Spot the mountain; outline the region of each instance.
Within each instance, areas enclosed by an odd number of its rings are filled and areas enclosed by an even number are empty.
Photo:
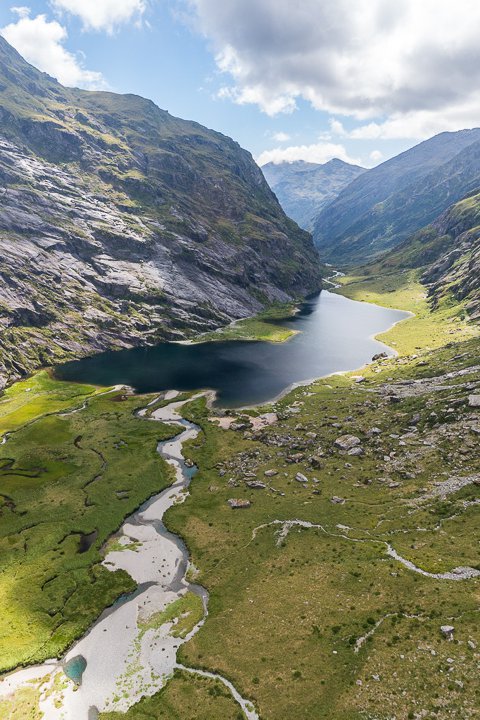
[[[271,302],[298,299],[320,288],[317,254],[309,235],[287,218],[250,154],[229,138],[193,122],[178,119],[139,96],[68,89],[26,63],[4,39],[0,38],[0,192],[3,199],[0,214],[0,323],[3,330],[0,341],[0,382],[16,377],[37,366],[98,351],[185,337],[255,313]]]
[[[343,264],[350,264],[367,261],[397,245],[417,230],[431,222],[450,205],[480,186],[480,128],[438,135],[361,175],[342,191],[336,199],[319,213],[314,223],[314,239],[325,260]]]
[[[434,308],[450,298],[463,303],[471,319],[480,321],[480,191],[452,205],[430,225],[418,232],[384,257],[377,265],[375,273],[382,275],[399,269],[416,268],[423,268],[422,282],[428,286],[428,295]]]
[[[294,220],[304,229],[312,231],[314,220],[322,208],[336,198],[342,189],[363,172],[364,168],[346,163],[338,159],[333,159],[325,164],[310,163],[302,161],[295,162],[269,163],[262,167],[263,172],[270,186],[275,193],[286,214]]]

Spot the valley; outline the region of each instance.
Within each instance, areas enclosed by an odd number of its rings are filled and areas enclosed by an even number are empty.
[[[161,691],[155,694],[156,679],[136,686],[148,697],[135,704],[135,679],[141,667],[118,675],[112,710],[102,709],[101,720],[179,717],[238,718],[242,711],[222,680],[186,673],[180,667],[195,668],[229,680],[262,718],[282,718],[294,712],[305,718],[383,718],[384,703],[396,702],[398,719],[425,711],[439,718],[475,716],[478,699],[473,672],[478,636],[476,593],[478,589],[478,554],[472,542],[478,499],[478,414],[472,401],[480,386],[477,331],[454,313],[437,321],[420,286],[408,281],[405,288],[375,284],[343,277],[341,292],[415,310],[416,316],[389,329],[385,339],[398,349],[398,357],[381,357],[359,373],[331,376],[294,390],[273,405],[236,411],[213,408],[205,397],[180,397],[179,414],[201,431],[184,444],[183,455],[199,469],[183,502],[172,506],[163,518],[167,528],[186,542],[197,583],[209,591],[208,614],[202,627],[175,650],[179,667]],[[109,446],[140,461],[131,431],[141,432],[143,449],[147,428],[157,440],[171,435],[171,427],[162,425],[176,400],[163,395],[137,396],[53,380],[46,396],[59,404],[59,414],[74,440],[94,408],[116,415],[111,438],[99,448],[104,455]],[[14,706],[3,689],[4,712],[36,707],[34,718],[53,701],[59,718],[70,697],[81,700],[83,687],[70,680],[54,680],[58,665],[48,668],[47,685],[15,693]],[[104,530],[84,557],[99,575],[101,557],[114,558],[139,581],[137,556],[149,544],[132,529],[119,536],[126,549],[118,553],[118,540],[102,551]],[[175,627],[183,616],[187,633],[199,617],[193,605],[175,620],[175,613],[148,624],[151,648],[175,642]],[[13,427],[23,419],[41,438],[43,416],[22,418],[28,385],[16,384],[3,427]],[[98,587],[100,604],[108,605],[113,593],[132,592],[119,569],[108,574],[117,585]],[[101,496],[125,500],[124,473],[112,487],[108,478],[100,479]],[[149,403],[161,424],[131,414]],[[170,471],[157,455],[159,489]],[[246,509],[232,510],[228,501],[235,497],[247,502]],[[441,634],[443,626],[454,626],[453,641]],[[133,604],[145,603],[150,591],[145,590]],[[80,524],[85,534],[100,523]],[[12,436],[2,450],[12,456]],[[43,658],[51,657],[50,645],[42,646]],[[28,660],[42,659],[37,650]],[[68,445],[67,429],[60,438]],[[74,645],[67,658],[78,654]]]
[[[138,95],[69,88],[27,63],[0,33],[0,596],[0,718],[7,720],[474,720],[479,715],[480,573],[478,511],[480,503],[480,129],[443,131],[373,167],[362,167],[334,138],[353,139],[356,133],[334,117],[315,145],[284,147],[291,135],[271,128],[263,134],[282,146],[261,154],[273,160],[260,169],[252,155],[224,134],[173,115]],[[248,104],[233,88],[222,88],[215,101]],[[28,8],[13,8],[21,24],[31,22]],[[294,159],[308,150],[319,162]],[[375,122],[362,132],[381,132]],[[372,148],[370,161],[383,155]]]

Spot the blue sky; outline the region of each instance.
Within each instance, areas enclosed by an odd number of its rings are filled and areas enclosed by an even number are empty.
[[[302,159],[323,162],[335,156],[371,166],[440,131],[474,126],[480,107],[478,100],[479,83],[472,83],[472,74],[480,65],[476,38],[469,23],[454,25],[449,2],[435,0],[435,19],[427,7],[433,0],[422,0],[426,13],[420,13],[414,0],[355,0],[356,12],[345,13],[343,5],[353,0],[223,0],[29,0],[25,4],[0,0],[0,28],[5,37],[31,62],[66,83],[89,87],[106,87],[116,92],[133,92],[150,98],[173,114],[199,122],[233,137],[261,160]],[[480,18],[479,8],[468,0],[458,0],[457,6],[464,4]],[[447,59],[452,77],[444,70]],[[405,56],[405,37],[410,45]],[[453,77],[457,91],[452,91]]]

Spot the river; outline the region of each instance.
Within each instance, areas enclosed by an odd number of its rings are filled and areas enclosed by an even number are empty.
[[[107,353],[64,365],[57,370],[57,377],[105,385],[127,384],[142,392],[167,391],[165,397],[172,400],[167,406],[153,411],[151,420],[171,423],[173,439],[159,444],[158,453],[175,468],[176,480],[174,484],[150,500],[124,522],[118,537],[117,548],[107,553],[104,563],[110,570],[125,569],[138,584],[138,591],[107,609],[85,636],[78,641],[61,661],[54,660],[9,674],[0,685],[0,697],[26,685],[37,686],[41,693],[40,707],[46,720],[95,720],[100,712],[113,709],[124,711],[145,695],[152,695],[162,687],[176,668],[216,679],[225,685],[248,720],[259,720],[255,708],[227,679],[195,668],[185,668],[177,664],[177,649],[200,629],[208,613],[208,593],[188,578],[189,554],[182,541],[167,531],[163,524],[164,513],[174,504],[185,500],[195,468],[188,468],[183,459],[183,443],[197,435],[199,428],[183,419],[180,412],[183,402],[175,401],[178,391],[204,388],[216,391],[218,404],[224,407],[237,407],[271,400],[293,385],[335,372],[353,370],[368,362],[376,352],[394,352],[372,337],[407,317],[407,313],[352,301],[325,291],[303,305],[297,316],[281,323],[298,333],[283,345],[263,342],[211,342],[193,345],[163,343],[151,348]],[[188,592],[193,592],[201,598],[204,616],[184,638],[173,637],[171,622],[145,629],[149,620]],[[78,682],[63,686],[63,671]]]

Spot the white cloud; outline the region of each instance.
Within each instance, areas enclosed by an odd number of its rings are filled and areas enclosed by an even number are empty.
[[[370,154],[369,156],[371,160],[375,163],[376,163],[380,162],[383,157],[383,153],[381,151],[377,150],[373,150]]]
[[[281,131],[279,132],[274,132],[272,136],[275,141],[278,142],[282,143],[287,142],[291,139],[289,135],[286,133]]]
[[[258,164],[262,166],[270,162],[277,164],[284,162],[292,162],[302,160],[309,162],[322,164],[334,158],[338,158],[346,162],[354,164],[360,164],[360,160],[349,157],[349,155],[343,145],[331,143],[320,143],[311,145],[293,146],[285,148],[278,147],[273,149],[262,152],[256,159]]]
[[[25,6],[15,6],[10,8],[11,12],[21,18],[29,16],[30,12],[30,8],[29,8]]]
[[[338,119],[334,118],[333,117],[330,121],[330,128],[332,133],[336,135],[344,137],[348,134],[345,129],[343,125]]]
[[[84,68],[82,62],[64,47],[64,43],[67,38],[67,30],[57,21],[48,21],[46,16],[42,14],[32,18],[17,9],[19,20],[0,29],[0,33],[25,59],[36,67],[56,78],[64,85],[95,89],[105,88],[106,84],[101,73],[88,70]]]
[[[480,3],[476,0],[377,0],[287,0],[231,0],[221,3],[216,0],[184,0],[195,10],[200,28],[213,44],[219,71],[231,77],[222,94],[238,103],[255,103],[269,115],[294,111],[300,98],[306,100],[317,109],[363,121],[370,128],[357,137],[422,137],[431,130],[456,129],[480,122],[480,94],[478,90]],[[335,121],[334,133],[341,135],[341,122]],[[380,117],[384,119],[371,128],[369,123]]]
[[[102,30],[112,33],[119,25],[132,22],[137,25],[146,9],[148,0],[52,0],[52,4],[55,9],[68,12],[80,18],[85,28],[98,31]]]
[[[441,112],[430,111],[413,111],[405,113],[394,113],[386,120],[382,122],[372,122],[361,125],[346,134],[350,139],[359,140],[373,140],[412,139],[427,138],[444,131],[455,131],[461,129],[478,127],[480,123],[480,91],[476,89],[466,101],[445,109]]]

